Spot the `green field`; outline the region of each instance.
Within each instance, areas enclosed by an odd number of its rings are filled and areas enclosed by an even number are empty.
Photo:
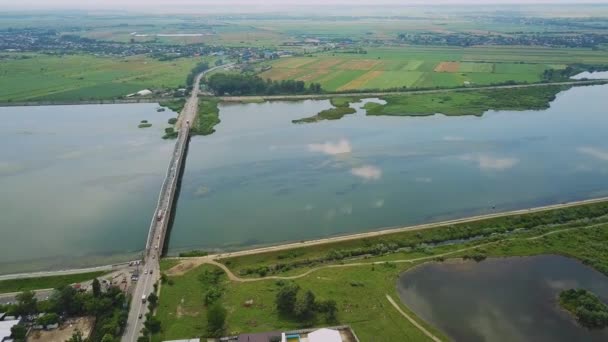
[[[180,87],[185,84],[186,77],[197,63],[197,59],[182,59],[164,62],[141,56],[122,58],[98,57],[87,55],[46,56],[42,55],[29,55],[28,59],[9,59],[0,61],[0,102],[13,102],[38,100],[71,101],[98,99],[110,99],[126,95],[144,89],[160,89]]]
[[[548,211],[489,219],[417,231],[409,231],[383,236],[225,259],[220,260],[240,277],[258,278],[260,269],[267,275],[289,277],[303,289],[313,291],[319,300],[334,299],[338,305],[338,319],[341,324],[349,324],[362,341],[429,340],[420,331],[397,312],[386,299],[387,294],[398,300],[395,284],[399,274],[423,262],[440,261],[449,258],[482,258],[494,256],[519,256],[545,254],[560,254],[576,258],[608,275],[608,248],[604,242],[608,237],[608,202]],[[231,335],[239,333],[301,328],[302,324],[281,316],[276,311],[274,299],[279,287],[276,279],[262,279],[246,282],[231,281],[223,276],[221,283],[223,294],[219,300],[228,309],[227,333]],[[162,286],[158,315],[162,323],[162,334],[155,336],[155,341],[205,336],[206,327],[206,308],[202,300],[207,286],[201,276],[205,271],[215,269],[213,265],[202,265],[183,274],[176,274],[169,277],[174,284]],[[446,339],[441,333],[415,317],[404,305],[402,309],[439,338]],[[318,318],[311,324],[322,325],[322,320]],[[253,301],[253,305],[244,305],[249,300]],[[459,241],[463,242],[440,243],[446,241]]]
[[[90,273],[85,273],[70,275],[54,276],[18,279],[10,280],[4,280],[0,281],[0,293],[7,293],[43,289],[56,288],[65,285],[87,281],[100,276],[108,272],[88,272]]]
[[[368,48],[366,54],[328,53],[321,53],[306,57],[288,57],[265,63],[272,67],[258,76],[275,80],[294,79],[310,83],[320,83],[325,91],[376,90],[396,88],[422,88],[451,87],[499,84],[511,81],[519,83],[529,83],[540,82],[544,71],[550,69],[564,69],[569,64],[577,63],[594,64],[608,64],[608,56],[605,52],[586,49],[568,49],[529,47],[472,47],[468,48],[420,46],[387,48]]]

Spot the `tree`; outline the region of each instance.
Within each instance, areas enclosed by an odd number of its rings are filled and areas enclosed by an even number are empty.
[[[33,291],[24,291],[16,296],[17,302],[17,311],[19,315],[24,315],[26,316],[31,315],[37,312],[37,300]]]
[[[309,290],[302,295],[297,297],[296,302],[294,308],[294,315],[299,319],[303,321],[307,321],[311,320],[314,316],[315,312],[315,297],[313,293]]]
[[[59,322],[59,317],[60,316],[55,313],[48,313],[38,318],[36,321],[37,324],[45,326],[57,323]]]
[[[226,310],[220,303],[216,303],[209,308],[207,319],[207,332],[209,336],[214,337],[221,337],[224,331],[225,325],[225,321],[227,314]]]
[[[71,338],[66,341],[67,342],[84,342],[83,336],[81,331],[80,330],[77,330],[72,334]]]
[[[25,341],[25,337],[27,332],[27,330],[25,326],[21,324],[18,324],[11,327],[11,336],[17,341]]]
[[[337,303],[333,300],[325,300],[327,301],[322,301],[317,304],[317,307],[318,311],[325,313],[326,322],[330,324],[338,322],[337,317]]]
[[[297,297],[299,286],[293,283],[287,283],[280,289],[276,296],[276,301],[277,309],[281,314],[286,315],[293,315]]]
[[[115,340],[113,336],[109,334],[105,334],[101,340],[101,342],[115,342]]]
[[[152,335],[161,331],[161,323],[159,319],[153,316],[149,315],[148,315],[146,320],[144,324],[145,327]]]
[[[95,278],[92,283],[92,286],[93,296],[97,298],[100,297],[101,293],[101,285],[98,279],[96,278]]]
[[[157,304],[158,300],[158,296],[153,292],[147,297],[148,301],[153,309],[154,308],[155,308]]]

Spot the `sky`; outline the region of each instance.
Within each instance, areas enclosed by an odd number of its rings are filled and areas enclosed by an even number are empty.
[[[350,7],[354,5],[374,5],[378,6],[395,5],[411,5],[422,4],[426,5],[443,4],[527,4],[568,3],[573,4],[582,3],[599,3],[608,4],[608,0],[500,0],[308,0],[304,1],[300,0],[18,0],[0,0],[0,8],[9,9],[25,9],[32,10],[55,9],[80,9],[129,10],[138,9],[142,11],[169,8],[189,8],[220,7],[232,11],[236,9],[250,9],[279,10],[297,6],[335,6],[346,5]]]

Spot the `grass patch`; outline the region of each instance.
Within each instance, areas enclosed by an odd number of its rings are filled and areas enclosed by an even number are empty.
[[[220,123],[218,103],[220,102],[215,99],[200,99],[198,109],[197,115],[194,121],[191,131],[193,135],[209,135],[214,133],[215,131],[214,127]]]
[[[160,106],[168,108],[173,111],[177,113],[180,113],[183,109],[185,105],[186,101],[185,99],[177,99],[179,100],[165,101],[159,103]]]
[[[544,86],[542,87],[518,88],[491,90],[485,90],[461,92],[417,94],[411,94],[388,96],[381,98],[388,102],[384,105],[368,102],[365,106],[368,115],[418,116],[433,115],[439,113],[450,116],[467,115],[480,115],[489,110],[538,110],[547,109],[558,93],[569,88],[565,86]]]
[[[93,279],[101,276],[107,272],[102,271],[98,272],[93,272],[69,275],[41,277],[17,279],[5,280],[0,281],[0,293],[7,293],[43,289],[56,288],[62,286],[85,281]]]
[[[161,272],[168,270],[180,263],[180,261],[175,259],[161,259],[160,262],[160,268]]]

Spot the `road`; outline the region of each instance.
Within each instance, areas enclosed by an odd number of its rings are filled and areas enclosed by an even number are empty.
[[[425,90],[414,90],[398,92],[372,92],[350,93],[328,94],[289,95],[244,96],[223,96],[219,98],[223,101],[230,102],[239,102],[251,100],[287,100],[310,99],[325,99],[335,97],[372,97],[394,95],[419,94],[441,93],[452,92],[463,92],[480,90],[499,89],[510,89],[549,86],[566,85],[582,85],[603,84],[608,83],[608,80],[589,80],[585,81],[570,81],[560,82],[542,83],[526,84],[478,87],[456,88]]]
[[[157,207],[151,222],[145,252],[144,250],[143,270],[132,294],[132,299],[127,323],[121,342],[135,342],[139,336],[142,329],[145,317],[148,312],[147,300],[142,299],[148,297],[153,291],[154,284],[160,279],[160,270],[159,259],[162,253],[171,212],[180,171],[185,156],[185,152],[189,137],[189,131],[196,117],[198,109],[198,97],[200,93],[200,82],[206,73],[231,65],[227,64],[208,69],[197,76],[192,92],[178,118],[176,125],[178,129],[178,135],[167,173],[160,191]]]

